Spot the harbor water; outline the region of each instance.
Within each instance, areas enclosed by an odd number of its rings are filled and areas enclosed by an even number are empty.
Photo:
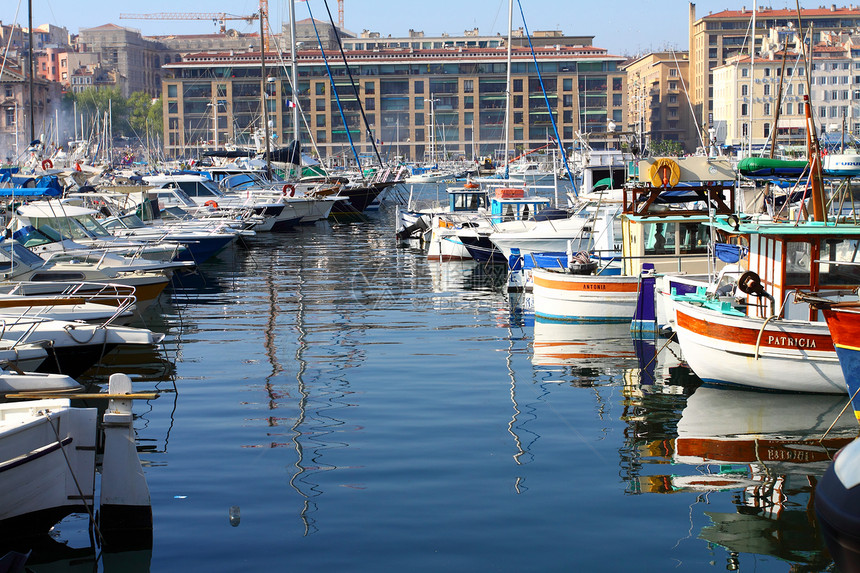
[[[634,343],[625,325],[538,324],[504,292],[504,273],[472,263],[432,263],[419,248],[395,243],[392,212],[385,208],[366,222],[304,226],[285,234],[261,234],[223,252],[194,274],[181,276],[142,318],[143,324],[167,335],[163,348],[147,356],[116,355],[87,376],[98,383],[111,371],[129,371],[137,391],[162,390],[159,400],[135,402],[135,429],[153,504],[153,549],[102,556],[97,567],[107,571],[684,571],[821,571],[831,567],[812,510],[814,482],[825,471],[828,455],[816,441],[844,405],[841,397],[781,396],[763,401],[758,394],[701,388],[681,362],[677,346],[663,339]],[[27,565],[33,571],[95,567],[83,516],[65,519]],[[785,418],[748,442],[737,438],[747,408],[754,408],[758,419]],[[839,422],[827,444],[834,449],[857,433]],[[813,439],[791,411],[814,418],[823,428]],[[702,450],[723,452],[724,459],[703,459]]]

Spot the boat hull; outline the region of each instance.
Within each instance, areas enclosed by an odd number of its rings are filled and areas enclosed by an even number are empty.
[[[764,320],[739,316],[730,316],[720,312],[676,300],[675,309],[676,318],[675,329],[685,360],[704,383],[722,384],[778,391],[828,393],[846,393],[845,382],[826,322],[772,321],[763,327]]]
[[[85,510],[84,502],[93,503],[97,409],[68,408],[68,400],[38,400],[21,405],[5,404],[0,409],[0,518],[0,534],[5,538],[44,533],[61,518],[73,512]],[[40,411],[50,411],[51,420],[36,413]],[[59,443],[54,428],[59,432]]]
[[[639,277],[613,276],[576,275],[564,272],[536,268],[532,272],[535,316],[544,319],[573,322],[631,322],[635,311],[638,297]]]

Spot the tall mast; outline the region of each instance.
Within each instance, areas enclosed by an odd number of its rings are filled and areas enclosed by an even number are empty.
[[[33,30],[32,7],[32,0],[28,0],[28,34],[29,52],[28,56],[29,66],[29,116],[30,138],[30,142],[35,141],[34,98],[34,70],[35,68],[33,60]]]
[[[504,163],[505,167],[504,174],[506,180],[509,175],[508,157],[509,151],[509,137],[511,109],[511,73],[512,51],[512,24],[513,0],[509,0],[508,5],[508,25],[507,48],[507,69],[505,94],[506,102],[505,109],[504,132],[505,139],[504,156]]]
[[[261,6],[260,13],[260,44],[261,56],[260,60],[261,66],[261,98],[263,109],[264,137],[265,141],[266,175],[270,180],[272,176],[270,150],[270,138],[269,125],[268,104],[266,95],[266,86],[267,82],[265,60],[264,40],[265,36],[266,18],[267,14]]]
[[[297,80],[298,76],[296,54],[296,32],[295,9],[295,0],[290,0],[289,5],[290,28],[291,50],[291,82],[293,89],[292,100],[295,105],[292,109],[293,113],[294,138],[298,143],[300,140],[300,130],[298,100],[298,85]]]

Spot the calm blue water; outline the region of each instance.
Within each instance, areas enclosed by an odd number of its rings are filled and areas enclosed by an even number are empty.
[[[682,463],[674,452],[679,423],[695,384],[677,365],[677,349],[671,346],[651,362],[654,346],[638,351],[623,326],[563,327],[538,323],[512,309],[496,275],[472,264],[429,263],[418,249],[395,245],[391,213],[384,211],[369,223],[346,225],[319,224],[282,235],[261,235],[205,264],[197,276],[183,278],[144,319],[151,328],[168,333],[164,350],[154,355],[117,357],[110,366],[134,373],[138,388],[168,391],[157,401],[135,404],[136,427],[152,498],[155,526],[152,552],[107,556],[100,566],[105,570],[199,571],[724,571],[736,561],[741,571],[788,571],[793,563],[813,572],[829,566],[807,512],[811,488],[807,474],[820,475],[826,464]],[[82,520],[67,520],[58,530],[59,540],[73,537]],[[718,473],[719,484],[702,484],[684,477]],[[240,523],[233,527],[227,517],[232,506],[240,508]],[[33,571],[58,569],[56,565],[32,565]]]

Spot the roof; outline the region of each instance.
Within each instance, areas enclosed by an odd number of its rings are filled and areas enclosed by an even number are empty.
[[[801,8],[801,16],[806,18],[828,16],[836,17],[845,16],[860,16],[860,9],[847,7],[834,8],[830,7],[822,7],[818,8]],[[700,20],[709,19],[748,19],[752,17],[753,10],[749,9],[742,10],[725,10],[702,17]],[[756,18],[797,18],[797,11],[793,9],[769,9],[761,8],[756,11]]]
[[[735,234],[765,235],[772,236],[789,236],[793,237],[804,236],[810,237],[824,235],[836,236],[853,235],[860,235],[860,226],[851,224],[830,222],[802,222],[798,224],[787,222],[776,223],[769,221],[759,223],[753,222],[741,222],[736,230],[723,219],[717,219],[714,224],[715,228]]]
[[[506,48],[458,48],[431,49],[390,48],[375,50],[350,50],[346,52],[347,58],[353,62],[364,60],[385,61],[400,61],[456,58],[456,60],[506,57]],[[164,68],[179,68],[206,65],[236,65],[240,64],[259,65],[260,52],[203,52],[186,55],[181,62],[166,64]],[[551,47],[536,48],[535,52],[539,60],[575,59],[579,60],[592,59],[624,61],[625,57],[610,55],[604,48],[586,47]],[[296,60],[300,63],[322,61],[322,56],[320,50],[303,50],[297,52]],[[512,48],[512,59],[532,61],[530,48]],[[275,52],[268,52],[266,56],[267,61],[278,62],[279,58]]]

